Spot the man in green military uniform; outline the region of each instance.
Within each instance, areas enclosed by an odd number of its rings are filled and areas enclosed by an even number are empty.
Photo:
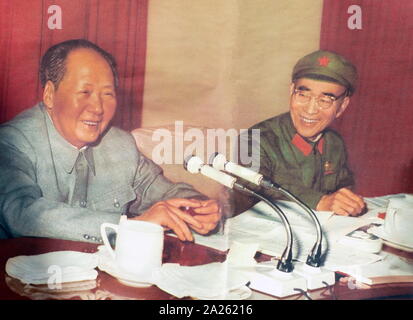
[[[312,53],[299,60],[293,70],[290,88],[290,112],[272,118],[259,123],[250,128],[240,139],[247,139],[250,147],[258,146],[256,150],[252,149],[253,156],[259,154],[260,162],[259,172],[290,191],[312,208],[321,211],[332,211],[337,214],[356,216],[363,212],[365,205],[362,197],[350,190],[354,183],[353,176],[347,165],[345,145],[341,137],[328,127],[337,118],[341,116],[346,109],[354,92],[357,75],[356,68],[347,60],[341,56],[331,52],[321,50]],[[234,203],[236,213],[242,212],[252,206],[257,201],[241,194],[234,193]],[[260,143],[253,143],[251,129],[260,129]],[[280,198],[280,194],[272,193],[268,195],[273,198]]]

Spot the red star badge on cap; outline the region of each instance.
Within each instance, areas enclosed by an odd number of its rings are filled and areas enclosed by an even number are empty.
[[[327,67],[330,61],[328,57],[326,56],[324,56],[318,59],[319,63],[320,66]]]

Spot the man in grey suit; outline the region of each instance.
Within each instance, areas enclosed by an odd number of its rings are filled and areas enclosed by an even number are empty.
[[[50,48],[41,59],[40,76],[43,88],[43,101],[4,124],[0,128],[0,238],[28,236],[58,238],[101,243],[100,226],[103,222],[118,223],[121,214],[127,214],[130,219],[143,220],[162,225],[167,229],[172,229],[181,240],[194,240],[190,229],[202,234],[207,234],[215,228],[221,216],[219,205],[215,200],[209,200],[186,184],[173,184],[162,175],[161,169],[139,152],[132,135],[109,125],[116,109],[116,92],[118,80],[115,61],[111,55],[87,40],[80,39],[62,42]],[[192,215],[181,207],[193,207]]]

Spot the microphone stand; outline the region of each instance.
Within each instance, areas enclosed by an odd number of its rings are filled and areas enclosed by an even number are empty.
[[[294,201],[310,214],[317,228],[317,240],[308,257],[305,264],[300,262],[296,266],[293,273],[297,276],[301,276],[305,278],[307,283],[306,288],[312,290],[323,287],[327,287],[335,283],[335,273],[320,267],[321,261],[321,249],[322,237],[321,226],[314,212],[298,198],[287,190],[263,177],[260,184],[265,187],[275,189],[281,192]],[[291,227],[287,221],[283,221],[289,231],[287,233],[288,244],[277,266],[278,271],[290,272],[293,270],[287,271],[291,257],[291,251],[287,250],[292,248],[288,235],[291,231]],[[285,292],[288,292],[288,281],[284,282],[276,282],[276,274],[271,277],[260,276],[251,283],[251,287],[254,287],[258,290],[263,290],[265,287],[265,282],[278,284],[279,287],[284,288]],[[238,183],[234,183],[234,189],[244,192],[257,197],[265,202],[273,208],[282,218],[284,214],[279,207],[265,197],[243,186]],[[266,291],[271,292],[271,288],[267,286]],[[298,285],[292,290],[298,290],[300,286]]]
[[[302,201],[297,197],[290,192],[279,185],[264,177],[261,182],[261,186],[276,190],[280,192],[285,195],[296,203],[309,214],[313,221],[316,227],[317,235],[316,243],[314,245],[307,258],[306,262],[309,266],[316,267],[320,267],[321,263],[322,245],[322,241],[323,237],[320,223],[317,217],[311,208],[310,208]]]
[[[209,158],[209,162],[215,169],[225,171],[264,188],[273,189],[280,192],[296,203],[310,215],[316,227],[317,233],[317,238],[315,243],[306,260],[306,264],[313,267],[318,267],[321,265],[322,243],[322,233],[321,226],[314,212],[303,202],[290,192],[279,185],[266,178],[261,174],[249,169],[228,161],[225,156],[215,151]]]
[[[278,206],[268,199],[262,195],[249,189],[246,187],[236,182],[235,181],[233,188],[237,190],[253,196],[263,201],[269,205],[273,210],[277,212],[283,223],[286,230],[287,238],[287,244],[281,256],[281,257],[276,266],[277,270],[284,272],[290,272],[294,269],[292,262],[292,254],[293,238],[292,233],[291,226],[285,214]]]
[[[299,263],[294,271],[299,275],[305,277],[307,281],[307,288],[311,290],[317,289],[323,287],[327,287],[335,283],[335,274],[331,271],[320,267],[321,263],[322,245],[322,233],[321,226],[317,217],[313,211],[304,203],[300,199],[284,188],[268,179],[263,177],[260,185],[268,188],[277,190],[299,205],[302,208],[311,216],[316,227],[317,233],[317,240],[308,256],[305,264]]]
[[[235,189],[256,197],[265,202],[278,214],[282,221],[286,231],[287,237],[287,245],[276,267],[280,271],[287,273],[293,271],[292,258],[292,253],[293,237],[290,223],[282,210],[268,199],[264,196],[236,182],[236,178],[233,177],[208,165],[205,165],[201,159],[195,156],[189,156],[183,162],[184,169],[192,173],[200,173],[232,189]]]
[[[287,233],[287,245],[276,267],[272,264],[262,264],[257,266],[250,282],[250,288],[281,297],[292,295],[298,292],[305,292],[307,289],[307,282],[304,276],[297,273],[293,272],[292,257],[292,249],[293,239],[291,227],[285,215],[279,207],[262,195],[249,189],[241,184],[237,183],[235,178],[212,167],[204,164],[200,158],[193,156],[185,159],[184,164],[184,168],[191,173],[200,173],[226,186],[231,189],[236,189],[254,196],[265,202],[273,208],[281,218]]]

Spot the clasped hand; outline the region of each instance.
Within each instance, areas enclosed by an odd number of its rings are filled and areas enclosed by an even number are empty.
[[[216,200],[205,200],[205,201],[190,199],[175,198],[155,203],[153,206],[141,215],[133,218],[135,220],[142,220],[155,223],[160,225],[167,229],[172,229],[181,241],[193,241],[193,236],[190,230],[191,229],[201,234],[206,234],[215,228],[221,217],[220,207]],[[182,210],[182,207],[187,207],[192,208],[193,215],[185,210]]]

